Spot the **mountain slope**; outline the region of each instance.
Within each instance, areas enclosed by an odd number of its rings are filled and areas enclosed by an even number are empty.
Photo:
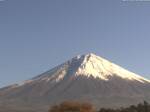
[[[38,76],[19,84],[12,85],[8,87],[0,89],[0,107],[5,105],[7,109],[15,109],[19,107],[19,112],[23,112],[24,110],[33,111],[43,111],[47,109],[51,105],[66,100],[72,100],[89,101],[96,105],[97,108],[102,106],[107,107],[113,107],[126,106],[130,104],[134,104],[144,100],[150,101],[150,81],[138,75],[128,71],[124,69],[119,66],[112,63],[103,58],[99,57],[94,54],[83,55],[77,56],[66,62]]]

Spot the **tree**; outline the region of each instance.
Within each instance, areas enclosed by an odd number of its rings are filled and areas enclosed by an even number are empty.
[[[144,102],[144,108],[145,112],[148,112],[149,111],[148,106],[149,105],[145,100]]]
[[[83,103],[71,101],[67,101],[63,102],[61,104],[52,106],[49,111],[50,112],[94,112],[94,110],[93,106],[89,103]]]

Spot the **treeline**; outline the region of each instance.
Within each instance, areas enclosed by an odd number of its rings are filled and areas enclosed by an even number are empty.
[[[150,112],[150,105],[145,101],[142,103],[137,104],[139,105],[132,105],[128,107],[124,108],[116,109],[110,109],[102,108],[97,112]]]
[[[100,110],[96,111],[93,106],[94,105],[92,105],[89,103],[71,102],[73,101],[66,101],[62,103],[61,104],[52,106],[49,111],[50,112],[150,112],[150,104],[149,104],[145,101],[142,103],[137,104],[139,105],[132,105],[128,107],[124,108],[115,109],[107,108],[101,108]]]

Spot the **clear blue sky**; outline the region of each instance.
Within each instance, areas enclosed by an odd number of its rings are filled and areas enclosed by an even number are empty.
[[[51,68],[79,54],[83,54],[91,52],[96,53],[96,54],[114,62],[129,70],[139,74],[150,79],[150,11],[150,2],[123,2],[120,0],[0,0],[0,87],[5,86],[10,84],[28,79],[50,69]]]

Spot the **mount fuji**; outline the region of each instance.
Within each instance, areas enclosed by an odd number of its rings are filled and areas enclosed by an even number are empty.
[[[63,101],[70,100],[89,102],[93,104],[98,108],[103,107],[111,107],[113,108],[127,106],[132,104],[136,104],[145,100],[150,102],[150,80],[146,79],[119,66],[109,61],[94,54],[90,53],[91,54],[81,55],[77,56],[66,62],[38,76],[31,79],[18,84],[11,85],[0,89],[0,112],[40,112],[46,112],[50,105],[54,105]]]

